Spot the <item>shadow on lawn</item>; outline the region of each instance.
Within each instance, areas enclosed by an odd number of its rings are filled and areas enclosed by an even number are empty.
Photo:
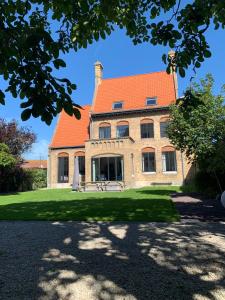
[[[175,221],[180,220],[172,202],[164,199],[146,199],[118,198],[114,198],[100,198],[72,200],[56,201],[35,201],[17,203],[2,205],[0,211],[0,219],[3,220],[77,220],[88,221],[92,220],[125,221]]]
[[[153,189],[155,190],[148,189],[144,189],[136,190],[136,193],[138,193],[146,195],[153,195],[166,196],[170,196],[171,194],[175,194],[177,193],[176,189],[169,188],[167,189]]]
[[[224,225],[206,224],[177,224],[125,223],[119,222],[115,223],[65,222],[29,222],[11,223],[4,223],[4,228],[0,226],[0,234],[2,238],[0,249],[6,253],[0,263],[0,287],[2,299],[15,299],[62,300],[117,300],[158,300],[171,299],[175,300],[206,299],[225,299],[225,277],[224,250],[218,242],[225,241]],[[213,236],[217,238],[216,242],[209,239]]]

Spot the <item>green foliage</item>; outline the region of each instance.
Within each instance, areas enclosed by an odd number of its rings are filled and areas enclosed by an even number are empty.
[[[22,154],[30,149],[32,145],[36,138],[35,134],[28,128],[24,127],[19,127],[17,122],[14,120],[7,122],[3,119],[0,118],[0,192],[5,192],[32,189],[32,178],[30,174],[26,173],[26,171],[20,168],[22,160]]]
[[[33,169],[35,170],[31,170],[30,172],[32,179],[32,188],[35,189],[46,188],[47,186],[47,170],[41,169]]]
[[[30,173],[23,169],[18,166],[13,167],[1,169],[0,184],[0,193],[4,193],[13,192],[23,191],[32,190],[32,181],[33,179]]]
[[[208,197],[214,197],[219,194],[221,194],[221,190],[225,190],[225,182],[224,180],[225,176],[225,172],[223,173],[218,173],[217,172],[216,177],[214,172],[210,172],[206,170],[202,169],[204,170],[199,170],[191,180],[185,183],[182,187],[182,192],[187,193],[200,193]],[[219,181],[220,185],[217,185]],[[221,189],[220,188],[221,185]]]
[[[53,118],[63,109],[69,114],[79,118],[79,106],[73,102],[71,94],[77,87],[67,79],[56,77],[54,70],[67,67],[60,55],[67,53],[72,49],[76,51],[81,48],[85,48],[90,44],[100,39],[104,39],[118,27],[124,29],[135,45],[145,42],[155,45],[163,45],[175,49],[176,53],[172,59],[164,55],[162,60],[168,64],[167,72],[172,66],[178,70],[181,76],[185,76],[185,70],[191,65],[198,69],[204,60],[212,55],[205,37],[205,33],[211,22],[216,30],[225,26],[224,1],[210,0],[197,0],[184,4],[179,0],[122,0],[107,1],[89,0],[48,0],[1,0],[0,5],[0,36],[1,40],[0,51],[1,56],[0,67],[0,74],[9,84],[5,91],[0,90],[0,104],[5,105],[5,92],[10,92],[14,98],[19,97],[24,101],[20,104],[23,111],[21,116],[24,121],[32,116],[50,124]]]
[[[207,75],[205,79],[201,80],[201,84],[194,83],[192,90],[187,90],[185,94],[184,98],[178,99],[176,105],[171,105],[171,121],[168,130],[168,134],[171,141],[178,149],[185,153],[189,160],[197,162],[200,169],[211,174],[216,178],[219,185],[220,180],[219,179],[224,174],[225,166],[225,110],[223,93],[217,96],[213,95],[213,79],[211,75]]]
[[[213,80],[211,75],[207,75],[205,80],[201,80],[201,85],[194,84],[192,91],[188,90],[185,94],[184,98],[178,99],[177,104],[171,106],[171,121],[168,130],[169,137],[173,144],[180,150],[186,154],[188,158],[199,162],[203,162],[209,158],[213,160],[213,166],[216,162],[215,157],[223,159],[217,163],[218,167],[225,168],[224,163],[224,157],[220,157],[219,153],[225,153],[225,147],[224,141],[225,131],[225,107],[223,104],[224,99],[223,95],[215,96],[212,94],[213,84]]]
[[[16,163],[16,159],[9,153],[9,149],[7,145],[2,143],[0,143],[0,176],[3,176],[3,169],[5,168],[9,168],[13,167]]]

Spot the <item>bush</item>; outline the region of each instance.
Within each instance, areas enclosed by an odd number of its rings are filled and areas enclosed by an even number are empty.
[[[43,188],[47,186],[47,171],[42,169],[30,170],[23,169],[19,167],[14,167],[16,168],[8,168],[4,170],[4,174],[5,175],[0,178],[0,193],[16,192],[20,192],[25,191],[36,189]]]
[[[31,172],[32,182],[32,188],[34,189],[38,189],[47,187],[47,170],[41,169],[35,169],[31,171],[29,172]]]
[[[3,193],[13,192],[31,190],[32,188],[32,177],[30,173],[23,169],[19,167],[15,167],[13,168],[8,168],[4,169],[4,174],[1,178],[0,183],[0,192]]]
[[[185,192],[198,192],[202,194],[206,195],[210,197],[214,197],[219,194],[221,194],[221,190],[220,187],[221,185],[222,190],[225,190],[225,173],[218,173],[218,171],[215,177],[215,173],[204,170],[199,170],[196,174],[194,178],[187,184],[183,186],[182,190]]]

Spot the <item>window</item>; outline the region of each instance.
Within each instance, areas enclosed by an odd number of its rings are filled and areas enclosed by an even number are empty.
[[[123,102],[121,101],[119,102],[114,102],[113,105],[113,109],[122,109],[123,107]]]
[[[92,181],[119,181],[123,180],[123,158],[121,157],[102,157],[98,158],[93,158],[92,161]]]
[[[99,139],[104,139],[111,138],[111,127],[109,126],[102,126],[100,127],[99,128]]]
[[[154,148],[148,147],[142,150],[142,171],[145,172],[154,172],[156,171],[155,156],[155,152]]]
[[[117,137],[125,137],[129,136],[129,126],[128,124],[126,125],[117,125]]]
[[[146,106],[156,105],[157,103],[157,97],[147,97],[146,100]]]
[[[176,172],[177,170],[176,156],[176,152],[174,151],[163,151],[162,154],[162,166],[163,172]]]
[[[141,138],[154,138],[154,127],[153,123],[145,123],[141,124]]]
[[[79,175],[84,176],[85,174],[85,156],[78,156],[79,173]]]
[[[61,183],[68,183],[69,179],[69,157],[67,156],[62,157],[64,156],[60,157],[58,157],[58,182]]]
[[[167,121],[161,121],[160,124],[160,134],[161,138],[168,137],[167,132],[167,128],[169,124],[169,122]]]

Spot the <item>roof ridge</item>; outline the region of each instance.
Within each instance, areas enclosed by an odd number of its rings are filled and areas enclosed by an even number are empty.
[[[149,75],[157,73],[166,73],[167,75],[166,70],[160,70],[162,71],[158,71],[147,73],[138,74],[128,75],[118,77],[104,78],[103,77],[102,81],[111,80],[125,78],[129,77],[133,77],[142,76]],[[168,75],[170,75],[169,73]]]

